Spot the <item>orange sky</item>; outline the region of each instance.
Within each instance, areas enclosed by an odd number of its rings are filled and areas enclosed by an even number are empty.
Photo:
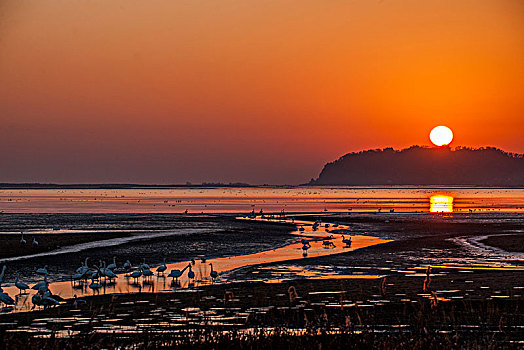
[[[258,1],[176,0],[68,0],[2,0],[0,6],[0,181],[177,183],[209,181],[296,184],[317,176],[324,163],[350,151],[391,146],[398,148],[427,143],[430,128],[444,123],[455,132],[454,146],[496,146],[509,151],[524,153],[524,1],[346,0],[315,1],[303,0]]]

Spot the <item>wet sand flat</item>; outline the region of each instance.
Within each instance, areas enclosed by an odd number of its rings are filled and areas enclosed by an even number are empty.
[[[65,234],[53,233],[39,233],[37,234],[29,232],[24,234],[23,238],[27,243],[20,243],[22,238],[21,234],[4,234],[0,233],[0,240],[2,243],[0,246],[0,259],[13,257],[30,255],[58,250],[63,247],[84,243],[124,237],[128,237],[131,233],[122,231],[120,232],[73,232]],[[33,243],[34,238],[37,243]]]
[[[131,257],[135,267],[145,258],[154,268],[167,256],[178,262],[173,265],[180,268],[194,257],[197,279],[187,282],[187,275],[177,283],[163,276],[135,281],[129,278],[121,283],[129,283],[130,288],[114,287],[110,281],[101,281],[103,287],[95,292],[87,287],[88,282],[76,284],[78,293],[86,304],[79,305],[70,300],[57,308],[1,315],[2,329],[12,334],[49,334],[66,329],[72,336],[89,334],[102,340],[110,330],[131,336],[145,332],[177,332],[181,329],[202,329],[223,331],[259,327],[283,327],[288,330],[314,327],[346,329],[359,332],[371,326],[393,335],[398,327],[413,332],[424,326],[432,332],[446,332],[459,328],[473,340],[477,335],[492,336],[502,328],[505,336],[493,343],[521,341],[523,287],[520,282],[524,274],[523,261],[517,257],[485,251],[462,245],[456,238],[486,235],[499,237],[523,230],[521,218],[518,214],[487,218],[480,215],[444,215],[369,213],[328,213],[279,218],[237,219],[231,216],[191,218],[186,224],[183,219],[162,216],[164,227],[200,227],[209,231],[181,236],[164,237],[55,257],[41,258],[9,264],[8,272],[24,266],[29,277],[45,260],[52,264],[51,271],[58,279],[67,277],[64,269],[74,270],[87,255],[110,262],[115,255],[120,266],[126,257]],[[254,254],[251,258],[239,263],[238,268],[219,275],[216,284],[210,280],[208,264],[201,261],[202,257],[234,267],[235,258]],[[361,237],[383,243],[355,249],[343,249],[342,234],[357,240]],[[311,240],[309,257],[302,254],[300,239]],[[265,259],[263,252],[277,255],[282,248],[282,259]],[[322,248],[322,241],[332,239],[336,248]],[[469,327],[478,323],[478,314],[486,326],[481,330]],[[13,294],[10,278],[3,288]],[[313,231],[311,225],[319,221],[319,230]],[[151,224],[161,217],[147,218]],[[424,289],[428,275],[431,280]],[[156,223],[154,229],[162,231]]]
[[[481,241],[481,243],[491,246],[496,247],[509,252],[517,252],[524,253],[524,233],[518,233],[520,234],[508,235],[490,236],[486,239]]]
[[[263,251],[284,245],[296,241],[296,237],[288,234],[295,229],[293,225],[264,222],[252,223],[236,220],[234,216],[182,216],[174,214],[162,215],[105,215],[99,216],[96,225],[109,223],[110,227],[99,233],[94,230],[92,237],[86,232],[93,227],[90,213],[85,215],[62,216],[58,219],[64,229],[84,230],[82,235],[86,235],[86,241],[97,243],[95,248],[55,255],[43,256],[27,259],[3,262],[9,267],[6,272],[6,281],[14,280],[14,271],[19,271],[22,279],[34,282],[39,277],[34,274],[37,268],[48,265],[51,280],[69,279],[72,273],[89,256],[91,266],[103,259],[108,265],[115,256],[119,266],[129,259],[135,267],[145,260],[152,266],[157,266],[165,259],[169,262],[186,261],[192,258],[230,256]],[[68,243],[77,244],[72,234],[49,234],[49,242],[67,251]],[[19,248],[20,235],[5,235],[11,240],[14,247],[12,255],[24,255],[25,251]],[[114,240],[113,237],[122,238],[122,244],[105,247],[104,242]],[[20,219],[16,214],[9,219],[16,222]],[[125,241],[132,236],[138,236],[138,240]],[[30,221],[38,221],[40,215],[35,215]],[[8,221],[11,214],[4,214],[3,219]],[[134,223],[141,219],[140,226]],[[112,232],[113,228],[119,232]]]

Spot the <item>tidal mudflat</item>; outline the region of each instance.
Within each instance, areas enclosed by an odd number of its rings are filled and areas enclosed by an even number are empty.
[[[0,215],[1,237],[6,244],[1,251],[0,264],[6,266],[1,285],[3,290],[13,300],[3,305],[0,315],[0,335],[6,348],[40,348],[44,347],[155,348],[165,346],[195,348],[261,348],[269,345],[288,348],[345,348],[348,341],[360,348],[423,347],[479,348],[521,348],[524,343],[523,331],[524,253],[519,247],[524,227],[523,215],[517,212],[491,213],[446,213],[440,214],[386,211],[295,213],[279,212],[236,214],[162,214],[150,213],[4,214]],[[14,284],[17,280],[31,286],[44,283],[46,290],[21,290]],[[511,237],[511,250],[501,243],[504,237]],[[57,302],[42,302],[37,295]],[[39,245],[31,245],[34,237]]]

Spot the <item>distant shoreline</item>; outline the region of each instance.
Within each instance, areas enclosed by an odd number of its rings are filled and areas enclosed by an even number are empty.
[[[452,185],[434,184],[380,184],[358,185],[334,184],[310,184],[288,185],[254,185],[241,183],[229,184],[214,184],[210,183],[198,184],[108,184],[59,184],[27,183],[0,183],[0,190],[40,189],[153,189],[198,188],[297,188],[306,187],[329,188],[357,188],[361,189],[370,188],[374,189],[387,188],[401,188],[405,189],[428,188],[442,189],[465,188],[485,188],[502,189],[506,188],[515,189],[524,189],[524,185],[505,186],[497,185],[477,185],[473,184],[469,185],[465,184]]]
[[[226,187],[235,187],[239,188],[246,187],[274,187],[276,186],[260,185],[253,185],[241,183],[227,184],[216,184],[212,183],[196,184],[168,184],[164,185],[160,184],[53,184],[31,183],[0,183],[0,189],[138,189],[157,188],[161,189],[170,188],[203,188]]]

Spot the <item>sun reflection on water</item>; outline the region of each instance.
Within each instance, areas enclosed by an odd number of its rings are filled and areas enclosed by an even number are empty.
[[[453,203],[454,199],[453,197],[449,195],[438,194],[430,197],[430,212],[433,213],[452,213],[453,211]]]

